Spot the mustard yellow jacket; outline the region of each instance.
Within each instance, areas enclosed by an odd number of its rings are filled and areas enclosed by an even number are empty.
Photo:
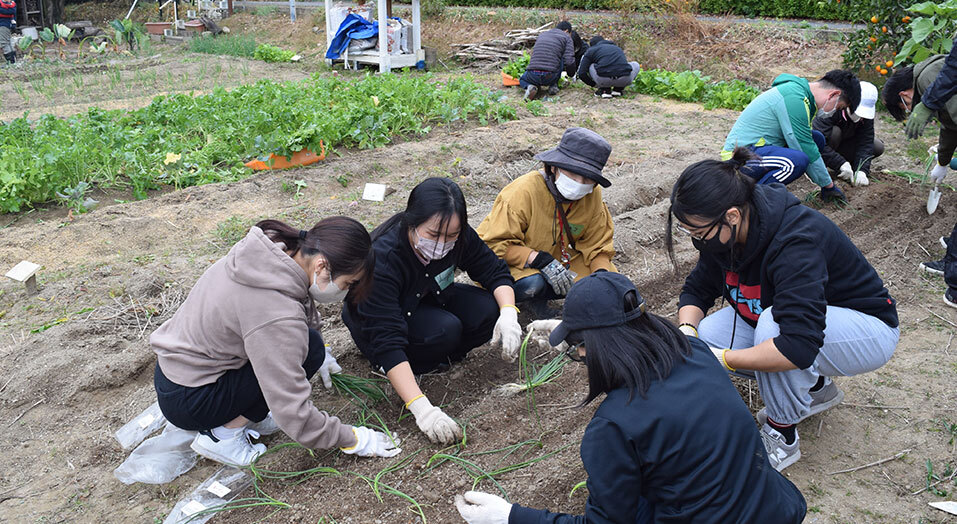
[[[561,260],[561,250],[557,240],[561,226],[555,211],[555,200],[549,192],[542,175],[539,171],[532,171],[511,182],[497,195],[493,208],[477,229],[478,234],[494,252],[508,264],[513,278],[518,279],[535,274],[538,270],[524,267],[532,250],[549,252],[555,259]],[[577,274],[576,281],[598,269],[617,271],[611,260],[615,253],[613,245],[614,228],[610,214],[602,198],[601,187],[596,185],[594,191],[571,205],[563,203],[576,244],[576,248],[566,247],[571,258],[569,268]]]

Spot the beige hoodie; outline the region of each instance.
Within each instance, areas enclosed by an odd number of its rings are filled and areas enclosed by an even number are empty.
[[[272,242],[259,228],[253,227],[244,239],[231,248],[228,254],[205,271],[175,314],[151,335],[150,343],[157,355],[159,366],[168,379],[177,384],[192,387],[213,383],[228,370],[238,369],[250,361],[276,423],[295,441],[309,448],[349,447],[356,442],[352,427],[317,409],[310,400],[312,387],[302,366],[308,354],[308,325],[318,326],[318,317],[308,293],[309,278],[298,264],[283,251],[283,245]]]

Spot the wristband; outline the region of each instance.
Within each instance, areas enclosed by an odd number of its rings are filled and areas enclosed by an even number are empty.
[[[423,394],[419,394],[419,395],[413,398],[405,404],[406,409],[408,409],[411,404],[420,398],[422,398],[426,396]]]
[[[726,353],[731,350],[729,349],[723,349],[721,352],[721,359],[722,363],[726,369],[732,372],[736,372],[736,369],[731,367],[727,362],[726,357]]]
[[[506,308],[510,308],[514,309],[517,313],[521,313],[521,311],[516,305],[512,304],[508,304],[503,306],[500,308],[500,311],[506,309]]]

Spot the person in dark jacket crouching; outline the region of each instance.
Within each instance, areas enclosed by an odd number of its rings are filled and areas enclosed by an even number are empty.
[[[818,115],[812,123],[814,130],[824,134],[825,145],[819,149],[826,166],[837,173],[838,177],[846,180],[855,186],[864,186],[869,184],[868,175],[870,171],[871,160],[882,155],[884,151],[884,143],[875,137],[874,124],[878,94],[877,88],[869,82],[861,81],[861,100],[856,110],[852,112],[847,108],[826,116]]]
[[[589,392],[582,405],[607,394],[586,429],[581,444],[581,456],[587,475],[588,498],[583,515],[558,514],[509,503],[494,495],[472,491],[456,497],[456,507],[468,524],[626,524],[660,522],[800,524],[806,512],[806,502],[798,489],[771,466],[749,411],[726,374],[716,367],[709,347],[700,340],[686,337],[665,319],[646,311],[645,303],[632,282],[621,274],[600,271],[578,281],[567,296],[562,320],[548,338],[552,345],[568,344],[567,356],[583,361],[587,368]]]
[[[495,255],[468,224],[465,200],[460,188],[448,178],[429,178],[417,185],[410,194],[406,210],[395,215],[374,230],[372,234],[375,263],[372,292],[366,301],[342,309],[342,317],[359,349],[374,367],[381,367],[422,431],[434,442],[449,444],[462,437],[462,428],[439,408],[433,406],[419,388],[414,375],[447,369],[451,362],[460,361],[473,349],[491,340],[493,345],[501,345],[503,359],[514,361],[520,348],[522,331],[518,322],[511,276],[505,262]],[[484,288],[454,282],[456,269],[462,269]]]
[[[525,90],[524,99],[533,100],[539,96],[542,90],[547,90],[548,94],[553,96],[559,93],[558,83],[564,70],[568,76],[573,76],[576,70],[575,47],[571,34],[573,30],[571,24],[566,21],[562,21],[553,28],[540,34],[533,47],[529,63],[525,71],[519,79],[520,85]]]
[[[580,80],[589,86],[598,88],[594,95],[604,98],[609,98],[622,95],[624,88],[632,83],[640,70],[639,62],[629,62],[622,49],[611,41],[604,39],[600,36],[595,36],[590,40],[588,49],[581,60],[577,75]]]
[[[843,394],[829,377],[855,375],[878,369],[891,358],[899,338],[897,307],[874,268],[840,228],[819,212],[804,205],[781,184],[757,185],[739,170],[752,157],[748,149],[737,148],[729,161],[704,160],[687,167],[674,185],[665,241],[672,257],[672,215],[689,235],[699,254],[697,264],[686,279],[679,298],[678,320],[682,331],[709,344],[719,363],[729,372],[755,379],[766,407],[757,414],[771,463],[780,471],[800,459],[800,450],[796,424],[841,402]],[[731,305],[705,316],[720,295]]]

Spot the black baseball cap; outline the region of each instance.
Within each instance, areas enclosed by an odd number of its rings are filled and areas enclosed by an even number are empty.
[[[599,271],[581,279],[571,287],[564,302],[562,321],[550,334],[549,341],[552,346],[557,346],[566,339],[571,332],[600,327],[609,327],[621,325],[642,315],[646,308],[644,300],[633,283],[625,276],[615,272]],[[632,291],[636,294],[638,307],[630,311],[625,311],[625,296]]]

